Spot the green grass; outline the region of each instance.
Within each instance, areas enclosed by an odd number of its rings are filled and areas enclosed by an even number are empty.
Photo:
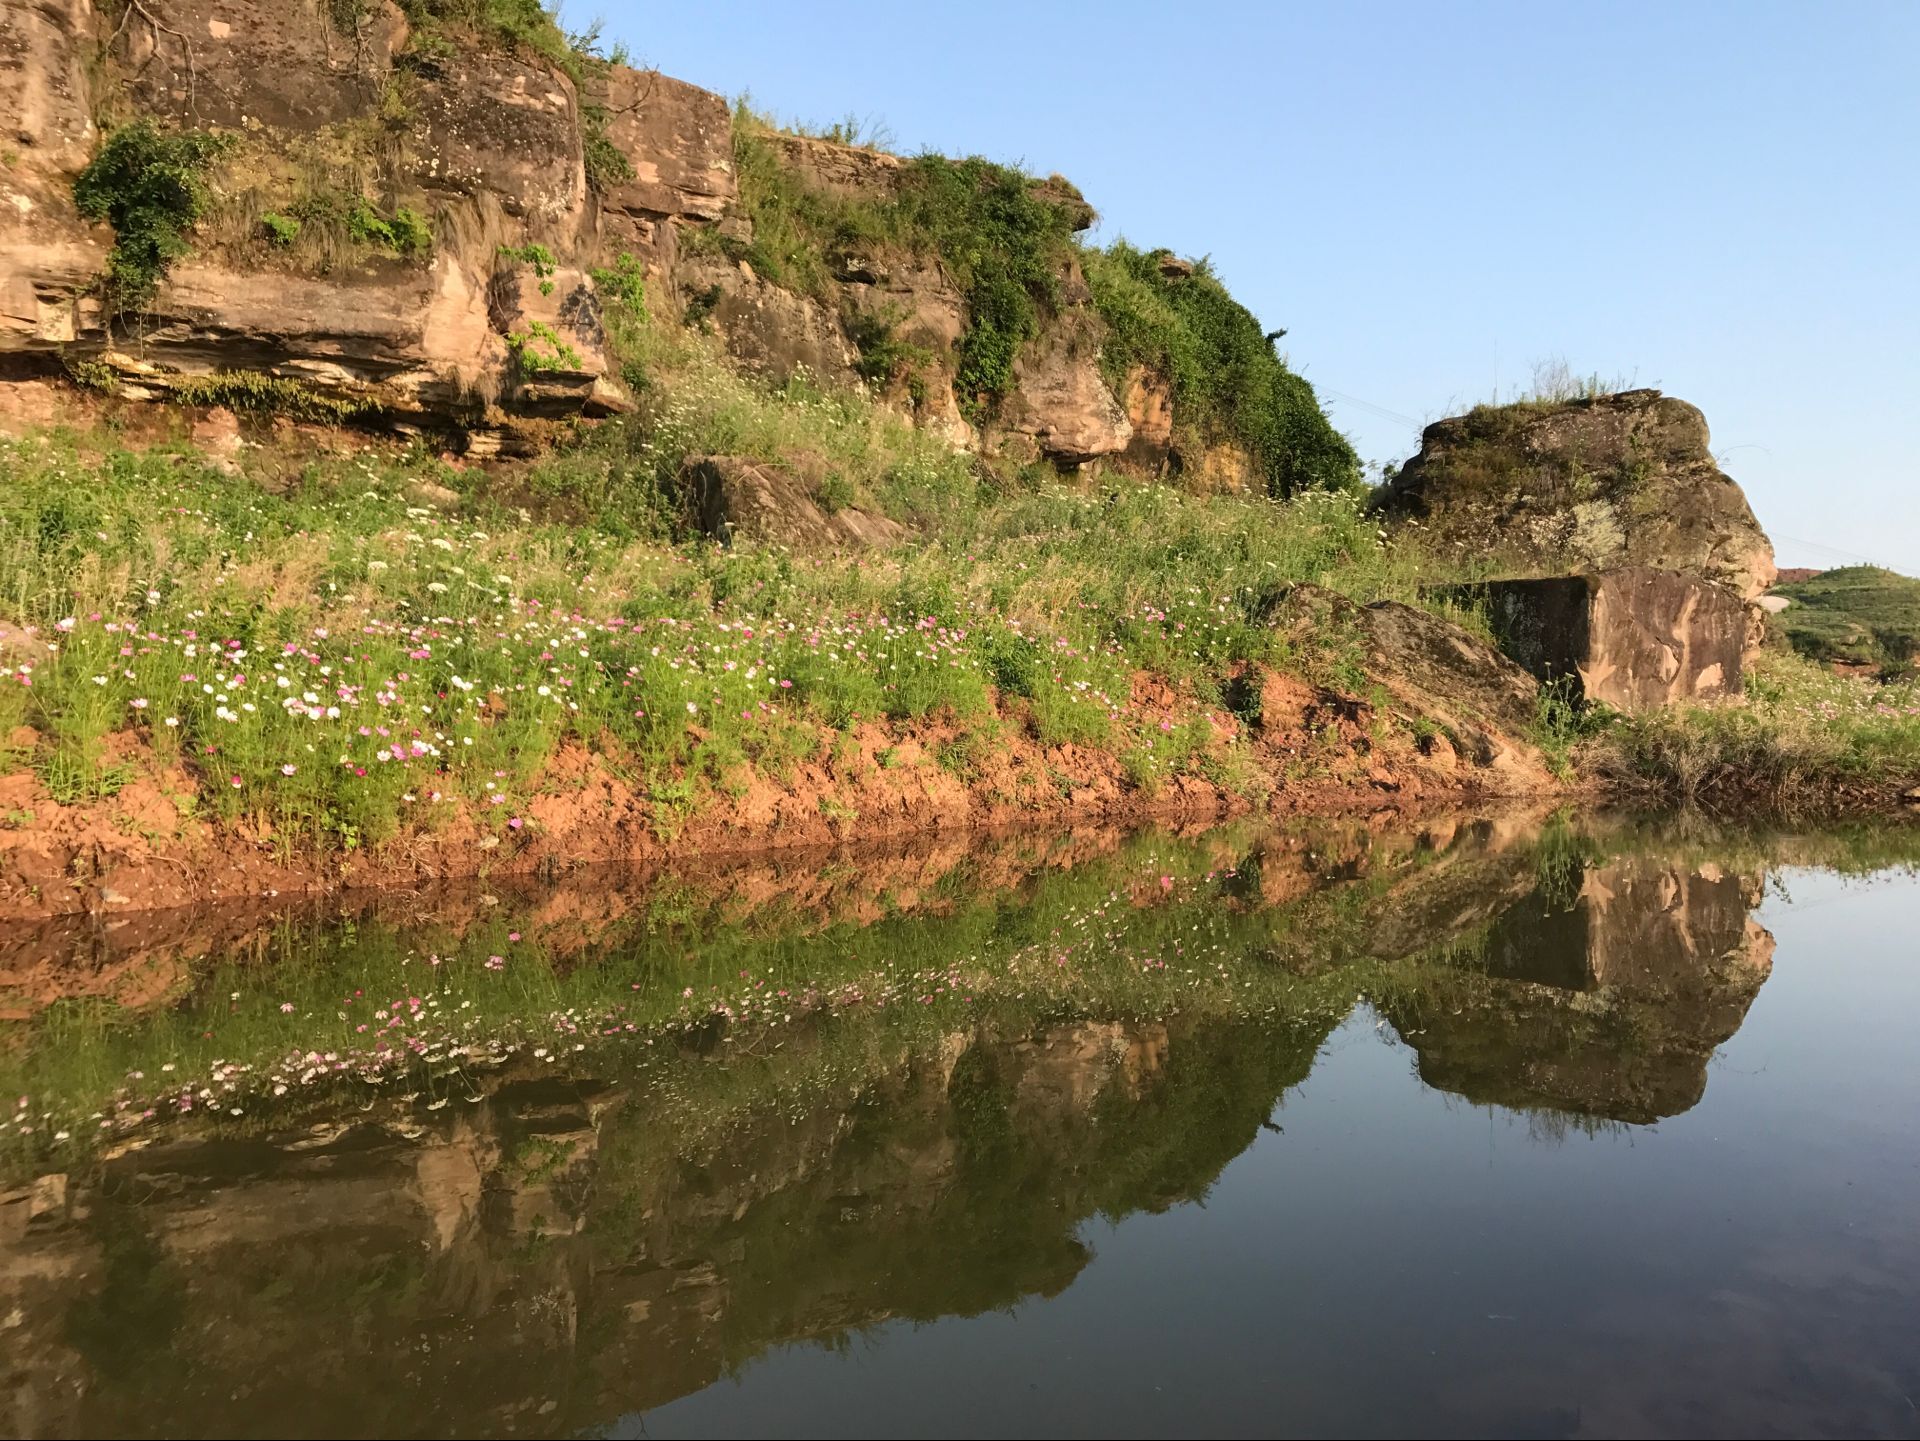
[[[1634,717],[1618,717],[1578,752],[1581,768],[1671,801],[1735,805],[1763,804],[1824,809],[1847,803],[1852,792],[1873,792],[1885,803],[1920,782],[1920,686],[1910,682],[1882,684],[1861,678],[1836,676],[1822,665],[1791,654],[1767,654],[1748,670],[1745,705],[1676,706]]]
[[[1772,620],[1795,651],[1814,660],[1872,667],[1888,673],[1909,673],[1920,650],[1920,581],[1869,564],[1827,571],[1810,579],[1778,585],[1772,593],[1790,598],[1794,603]]]
[[[600,752],[681,820],[752,767],[776,774],[815,750],[822,728],[1008,721],[1051,745],[1071,742],[1129,757],[1143,787],[1187,769],[1233,770],[1235,742],[1206,740],[1202,713],[1220,708],[1229,676],[1247,661],[1294,665],[1264,621],[1275,584],[1312,579],[1362,598],[1418,591],[1421,556],[1384,543],[1350,497],[1197,500],[1155,485],[1125,482],[1098,496],[1054,484],[1008,494],[980,482],[969,464],[857,395],[759,388],[693,347],[645,362],[673,380],[653,414],[597,429],[580,446],[519,470],[457,472],[412,451],[314,460],[299,452],[243,452],[254,474],[230,475],[175,447],[123,448],[109,435],[0,442],[0,629],[36,628],[0,660],[0,735],[25,724],[37,735],[29,760],[63,799],[98,798],[125,780],[116,746],[149,768],[182,767],[205,814],[260,823],[286,843],[354,849],[470,811],[502,833],[521,828],[544,766],[569,741]],[[718,549],[689,533],[672,486],[682,455],[701,450],[833,454],[855,498],[925,527],[920,544],[872,557],[809,560],[770,546]],[[1183,697],[1171,731],[1129,697],[1136,671],[1168,678]],[[449,509],[412,503],[419,482],[463,493]]]

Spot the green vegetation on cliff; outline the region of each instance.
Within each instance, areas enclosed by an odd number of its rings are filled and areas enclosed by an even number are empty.
[[[1062,274],[1073,253],[1072,218],[1063,206],[1037,193],[1031,176],[976,156],[957,160],[929,153],[905,162],[888,194],[844,193],[812,185],[785,160],[771,137],[772,125],[742,104],[735,112],[735,162],[743,215],[752,223],[752,242],[723,245],[770,281],[819,298],[831,298],[833,280],[852,261],[873,262],[883,257],[938,258],[966,298],[967,324],[955,358],[955,385],[963,406],[978,416],[988,415],[1012,386],[1014,362],[1022,346],[1038,335],[1045,312],[1057,302]],[[871,338],[884,343],[884,325]]]
[[[109,313],[138,311],[147,305],[171,265],[190,250],[189,234],[208,204],[206,168],[231,143],[227,138],[199,131],[167,131],[144,119],[114,129],[73,183],[73,197],[82,217],[111,224],[116,238],[98,287]]]
[[[1014,385],[1016,359],[1063,306],[1063,282],[1083,267],[1095,311],[1105,329],[1103,367],[1116,394],[1136,364],[1167,380],[1183,448],[1196,452],[1220,444],[1243,450],[1271,495],[1357,486],[1360,466],[1351,445],[1331,425],[1308,382],[1287,367],[1251,312],[1234,300],[1205,260],[1178,276],[1163,274],[1158,256],[1120,241],[1105,250],[1078,245],[1074,230],[1090,214],[1070,187],[982,159],[922,154],[889,175],[883,193],[813,185],[781,151],[771,122],[742,105],[735,110],[735,161],[743,215],[751,222],[752,240],[712,240],[767,280],[823,300],[834,299],[836,277],[889,260],[938,260],[965,297],[966,327],[953,360],[955,392],[969,419],[987,420]],[[914,365],[883,318],[862,315],[853,326],[869,378],[882,382]]]
[[[1108,333],[1102,359],[1110,384],[1121,392],[1129,370],[1138,365],[1170,382],[1176,431],[1186,445],[1198,450],[1222,444],[1240,448],[1250,456],[1272,495],[1289,495],[1312,489],[1349,489],[1359,483],[1359,463],[1350,443],[1332,427],[1308,382],[1285,366],[1256,317],[1232,297],[1205,259],[1171,274],[1161,266],[1163,252],[1145,252],[1121,240],[1106,249],[1085,252],[1087,278]]]

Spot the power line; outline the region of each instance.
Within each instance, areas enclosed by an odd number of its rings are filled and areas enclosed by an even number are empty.
[[[1852,562],[1871,565],[1884,569],[1895,569],[1880,561],[1868,556],[1777,532],[1774,532],[1775,538],[1793,545]]]
[[[1424,430],[1426,422],[1324,386],[1318,386],[1319,393],[1338,402],[1354,406],[1382,418],[1406,425],[1417,433]]]

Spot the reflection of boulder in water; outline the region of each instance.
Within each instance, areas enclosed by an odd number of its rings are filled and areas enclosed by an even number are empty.
[[[13,1434],[276,1433],[300,1416],[315,1434],[413,1433],[422,1393],[440,1398],[437,1420],[448,1433],[572,1433],[696,1390],[773,1345],[812,1338],[829,1344],[886,1319],[971,1314],[1065,1288],[1086,1262],[1080,1223],[1197,1197],[1251,1140],[1284,1090],[1303,1079],[1331,1020],[1303,1030],[1267,1023],[1064,1023],[1009,1038],[958,1032],[915,1054],[866,1051],[797,1103],[791,1090],[760,1083],[744,1107],[728,1091],[730,1067],[684,1054],[628,1094],[525,1070],[496,1077],[478,1102],[383,1099],[344,1120],[260,1140],[182,1140],[124,1153],[53,1208],[26,1195],[0,1210],[0,1314],[13,1313],[6,1363]],[[145,1332],[116,1350],[101,1320],[123,1313]]]
[[[1773,938],[1749,916],[1759,897],[1759,881],[1703,864],[1688,869],[1631,856],[1593,866],[1543,864],[1540,884],[1490,926],[1474,959],[1423,970],[1420,987],[1384,1007],[1419,1058],[1420,1076],[1431,1085],[1479,1101],[1519,1108],[1541,1107],[1639,1124],[1685,1112],[1701,1099],[1712,1052],[1735,1033],[1771,967]]]

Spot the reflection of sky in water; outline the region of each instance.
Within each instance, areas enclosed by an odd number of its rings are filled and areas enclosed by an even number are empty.
[[[1096,1258],[1062,1295],[985,1317],[877,1328],[843,1355],[789,1347],[750,1365],[741,1377],[647,1414],[647,1434],[1327,1434],[1662,1435],[1915,1434],[1920,1383],[1920,1189],[1920,1054],[1911,1033],[1920,1005],[1920,960],[1912,951],[1920,882],[1792,872],[1757,916],[1778,940],[1774,970],[1735,1037],[1718,1052],[1700,1105],[1648,1128],[1541,1138],[1538,1126],[1418,1086],[1411,1051],[1361,1011],[1330,1036],[1309,1079],[1275,1113],[1284,1133],[1265,1133],[1227,1169],[1204,1203],[1082,1228]]]

